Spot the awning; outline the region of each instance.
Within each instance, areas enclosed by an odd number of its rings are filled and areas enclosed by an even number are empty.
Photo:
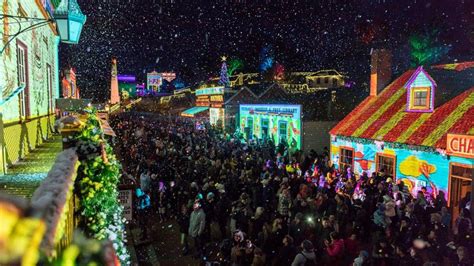
[[[101,127],[105,135],[107,135],[115,137],[116,135],[115,133],[109,124],[107,118],[108,120],[108,114],[106,113],[98,112],[97,115],[99,119]]]
[[[193,117],[198,113],[205,111],[209,109],[209,107],[196,106],[186,110],[181,113],[181,116],[189,117]]]

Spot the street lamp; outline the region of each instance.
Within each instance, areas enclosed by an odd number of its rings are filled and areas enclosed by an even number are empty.
[[[79,42],[80,35],[84,24],[86,20],[86,16],[82,13],[80,8],[76,0],[63,0],[55,11],[54,13],[54,17],[60,37],[60,38],[63,43],[76,44]]]
[[[13,24],[17,26],[18,30],[13,34],[6,35],[10,37],[0,51],[0,56],[4,52],[9,43],[22,33],[47,25],[51,23],[56,23],[60,39],[63,43],[74,44],[78,43],[83,26],[86,20],[86,16],[82,12],[76,0],[62,0],[58,7],[54,13],[53,18],[44,19],[42,18],[27,17],[4,14],[0,14],[0,19],[8,18],[14,20]],[[23,23],[27,23],[32,21],[36,22],[26,27],[25,28]]]

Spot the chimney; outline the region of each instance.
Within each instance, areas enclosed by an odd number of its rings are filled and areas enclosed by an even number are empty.
[[[388,85],[391,80],[392,71],[391,68],[392,55],[390,50],[384,49],[372,49],[371,52],[371,64],[370,87],[370,96],[376,96]]]

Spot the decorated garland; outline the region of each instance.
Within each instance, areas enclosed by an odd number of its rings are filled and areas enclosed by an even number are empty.
[[[117,197],[118,196],[117,185],[119,181],[119,173],[121,166],[116,158],[110,145],[104,140],[102,131],[99,120],[94,111],[88,110],[86,122],[75,137],[78,155],[81,163],[78,172],[78,182],[76,182],[76,191],[80,200],[80,213],[82,217],[81,226],[87,235],[98,240],[109,239],[113,244],[113,246],[122,265],[130,265],[130,257],[125,246],[126,239],[124,226],[125,220],[122,216],[123,209],[119,204]]]

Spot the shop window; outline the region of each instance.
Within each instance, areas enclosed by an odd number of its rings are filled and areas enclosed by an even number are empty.
[[[19,86],[24,86],[23,91],[19,94],[20,108],[19,114],[21,120],[29,116],[29,90],[28,67],[28,53],[27,46],[21,42],[17,40],[17,74],[18,82]]]
[[[341,147],[340,150],[340,156],[339,161],[340,169],[344,171],[349,167],[351,167],[353,170],[354,154],[354,149],[346,147]]]
[[[329,77],[325,77],[324,79],[324,83],[327,84],[329,83]]]
[[[396,157],[392,155],[382,154],[378,153],[376,159],[376,171],[379,172],[383,170],[386,176],[394,178],[395,177],[396,161]]]

